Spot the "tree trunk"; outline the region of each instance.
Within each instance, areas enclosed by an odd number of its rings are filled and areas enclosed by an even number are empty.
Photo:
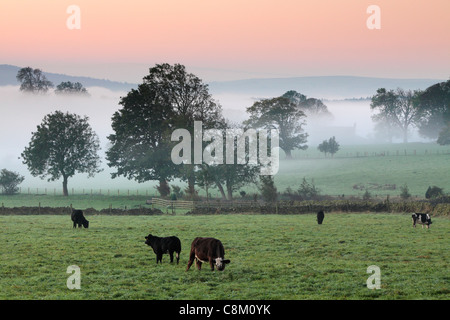
[[[227,191],[228,199],[229,201],[233,200],[233,196],[232,187],[231,185],[227,184],[226,189],[227,187]]]
[[[408,141],[408,136],[407,129],[406,127],[403,131],[403,143],[407,143]]]
[[[68,187],[67,189],[68,181],[68,177],[64,175],[63,176],[63,196],[67,196],[66,197],[69,195],[68,192]]]
[[[222,197],[222,200],[226,200],[226,197],[223,187],[220,182],[216,180],[216,185],[220,192]]]
[[[158,189],[157,187],[159,194],[160,192],[161,197],[165,197],[169,195],[170,191],[170,188],[166,180],[164,179],[162,179],[158,182],[160,183]]]
[[[196,196],[195,191],[195,178],[194,174],[190,174],[190,176],[188,178],[188,192],[192,200],[195,200]]]
[[[286,159],[291,160],[292,158],[291,150],[284,150],[286,155]]]

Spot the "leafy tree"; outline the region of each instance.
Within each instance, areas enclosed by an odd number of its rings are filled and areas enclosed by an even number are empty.
[[[170,120],[173,115],[173,110],[167,107],[169,104],[165,97],[161,95],[153,88],[144,83],[139,85],[137,89],[132,89],[126,96],[121,98],[119,104],[123,106],[119,111],[115,112],[112,118],[112,126],[114,133],[107,137],[112,145],[106,153],[106,158],[110,167],[114,167],[118,170],[112,173],[112,179],[121,176],[141,182],[156,180],[160,182],[158,190],[163,198],[171,192],[167,182],[174,176],[176,169],[171,160],[170,130],[172,126]]]
[[[260,166],[257,164],[249,164],[249,156],[250,150],[248,141],[246,141],[246,147],[245,151],[246,155],[246,164],[237,164],[237,151],[238,147],[236,139],[233,144],[234,164],[225,164],[210,165],[204,164],[200,166],[197,172],[197,178],[198,184],[206,189],[208,187],[212,185],[216,185],[223,199],[233,200],[233,193],[237,191],[244,186],[254,183],[255,185],[257,182],[257,177],[260,172]],[[222,131],[223,141],[223,145],[226,146],[226,130],[234,128],[237,129],[238,126],[234,126],[224,122]],[[226,159],[226,148],[223,148],[223,159]]]
[[[4,169],[0,172],[0,185],[3,189],[3,193],[9,195],[16,193],[19,189],[17,186],[24,180],[24,176],[22,176],[18,173]]]
[[[334,136],[328,140],[328,151],[332,156],[333,157],[335,153],[339,150],[340,146],[338,142],[336,140]]]
[[[59,110],[45,116],[41,124],[37,126],[37,131],[32,133],[32,137],[28,147],[22,152],[23,163],[27,165],[28,169],[33,176],[39,176],[42,178],[49,176],[48,180],[52,181],[63,178],[63,192],[64,196],[68,196],[68,179],[77,173],[87,173],[90,178],[100,171],[100,159],[97,153],[100,150],[98,137],[91,127],[88,122],[88,117],[81,117],[75,114],[64,113]]]
[[[307,117],[315,117],[319,116],[322,120],[324,118],[322,117],[331,118],[332,116],[327,107],[321,100],[314,98],[308,98],[304,95],[293,90],[290,90],[281,96],[287,98],[292,102],[297,105],[298,108],[304,112]]]
[[[338,142],[336,141],[334,136],[327,140],[329,141],[325,140],[320,144],[318,146],[318,150],[325,153],[325,157],[327,153],[329,153],[333,156],[339,150],[340,146]]]
[[[319,151],[324,153],[325,155],[326,156],[328,152],[328,142],[329,141],[325,140],[320,144],[318,145],[318,149]]]
[[[87,89],[83,87],[83,85],[79,82],[75,82],[75,83],[68,81],[66,82],[62,82],[56,87],[55,92],[57,94],[70,94],[85,95],[85,96],[89,95]]]
[[[408,140],[408,129],[416,123],[420,117],[420,111],[413,102],[416,94],[412,90],[406,91],[402,89],[392,90],[387,91],[384,87],[377,90],[377,94],[371,98],[371,109],[373,110],[377,109],[379,113],[371,117],[377,122],[382,121],[388,121],[388,122],[401,130],[403,134],[403,141],[405,144]]]
[[[284,97],[277,97],[279,98],[265,99],[255,102],[251,107],[247,108],[250,118],[243,123],[251,127],[271,129],[274,128],[278,129],[279,135],[279,147],[285,152],[288,159],[292,158],[291,150],[298,149],[306,149],[307,134],[303,132],[303,128],[305,115],[303,111],[298,108],[297,105],[288,98]]]
[[[115,133],[109,136],[112,146],[107,152],[108,166],[117,168],[117,172],[113,173],[113,178],[121,175],[142,182],[152,180],[160,181],[160,191],[163,196],[168,182],[175,177],[188,181],[188,194],[195,195],[195,178],[196,164],[186,164],[174,165],[171,159],[171,151],[174,144],[171,140],[171,134],[175,128],[183,128],[193,132],[194,121],[203,121],[203,128],[213,128],[223,121],[220,105],[214,101],[208,91],[208,86],[193,74],[187,72],[184,66],[179,64],[171,65],[165,63],[156,65],[149,69],[149,74],[143,78],[143,83],[139,85],[137,90],[133,89],[120,102],[123,108],[114,114],[112,126]]]
[[[449,132],[450,120],[450,80],[435,84],[422,91],[418,91],[415,101],[416,105],[422,113],[422,117],[418,124],[419,132],[422,136],[434,139],[440,139],[440,144],[450,144]]]
[[[30,67],[24,67],[26,68],[21,68],[18,72],[16,76],[17,80],[21,83],[20,88],[21,91],[33,93],[46,93],[49,89],[53,87],[53,83],[47,79],[43,73],[40,69],[33,69]]]

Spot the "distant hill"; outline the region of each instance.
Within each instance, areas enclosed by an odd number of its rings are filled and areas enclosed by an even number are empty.
[[[82,83],[84,87],[102,87],[107,88],[114,91],[127,91],[138,86],[134,84],[123,82],[119,82],[102,79],[99,79],[87,77],[72,76],[61,74],[53,73],[49,73],[44,71],[45,76],[56,86],[57,85],[64,81],[78,82]],[[13,85],[20,85],[16,78],[17,73],[20,67],[9,65],[2,64],[0,67],[0,86]]]
[[[213,94],[224,94],[228,93],[239,94],[251,94],[254,98],[263,97],[272,97],[279,96],[289,90],[294,90],[310,97],[329,99],[342,99],[368,97],[373,96],[378,88],[395,89],[399,87],[407,90],[424,89],[435,83],[445,81],[441,79],[402,79],[380,78],[348,76],[317,76],[315,77],[300,77],[282,78],[254,79],[219,82],[212,82],[209,84],[210,90]]]
[[[243,95],[254,98],[279,96],[289,90],[294,90],[311,97],[326,99],[334,99],[365,98],[374,95],[377,89],[383,87],[389,89],[395,89],[399,87],[405,89],[425,89],[431,85],[446,80],[440,79],[399,79],[366,77],[346,76],[316,76],[314,77],[267,78],[261,78],[230,81],[216,81],[208,83],[211,94],[226,94]],[[85,77],[72,76],[54,73],[49,73],[44,71],[45,76],[56,85],[63,81],[80,82],[86,87],[90,87],[95,86],[107,88],[114,91],[128,91],[132,88],[136,88],[137,84]],[[13,85],[18,85],[16,78],[17,72],[21,67],[2,64],[0,67],[0,86]]]

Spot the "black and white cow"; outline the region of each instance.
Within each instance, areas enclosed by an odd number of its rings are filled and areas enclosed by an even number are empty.
[[[216,266],[219,271],[223,271],[226,264],[230,263],[230,260],[224,260],[224,248],[220,240],[213,238],[207,238],[197,237],[192,241],[189,259],[186,271],[188,271],[195,259],[196,265],[198,270],[201,270],[202,263],[209,263],[212,271],[214,271],[214,266]]]
[[[181,243],[179,238],[175,236],[165,237],[157,237],[150,234],[144,238],[146,239],[145,244],[146,244],[152,247],[153,250],[156,255],[156,262],[162,262],[162,254],[169,253],[171,264],[173,261],[173,253],[176,252],[177,265],[179,261],[181,249]]]
[[[428,229],[432,223],[431,218],[429,214],[421,213],[415,213],[412,215],[413,227],[416,227],[416,223],[418,223],[422,225],[422,229],[425,224]]]

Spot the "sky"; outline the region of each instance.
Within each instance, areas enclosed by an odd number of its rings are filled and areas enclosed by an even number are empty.
[[[148,68],[157,63],[181,63],[205,81],[215,81],[253,78],[340,75],[398,78],[427,78],[448,79],[450,71],[450,18],[450,0],[444,0],[201,0],[108,0],[0,0],[0,63],[39,68],[47,71],[137,83],[148,73]],[[374,12],[366,12],[371,4],[379,7],[379,29],[368,29],[367,21],[372,19]],[[78,6],[80,15],[67,9],[72,5]]]

